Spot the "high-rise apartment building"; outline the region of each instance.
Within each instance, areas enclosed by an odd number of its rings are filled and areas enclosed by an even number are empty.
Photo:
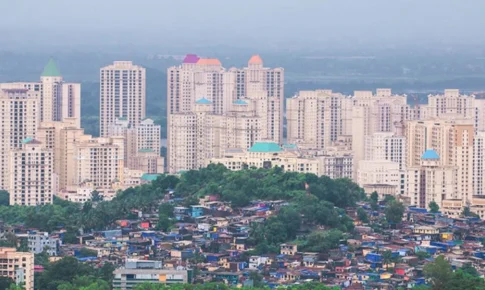
[[[471,201],[474,189],[473,182],[473,165],[474,133],[473,119],[466,120],[439,120],[409,121],[406,125],[406,135],[408,144],[407,169],[416,166],[421,166],[423,153],[431,149],[438,155],[439,166],[456,168],[454,186],[453,190],[447,190],[446,195],[446,199],[460,199],[464,202]]]
[[[217,115],[212,113],[212,102],[206,99],[201,99],[196,102],[194,113],[182,113],[169,115],[170,120],[168,128],[170,132],[168,142],[170,147],[169,154],[170,163],[168,169],[169,173],[176,173],[180,171],[200,168],[205,166],[208,159],[220,157],[225,150],[234,148],[247,149],[251,147],[255,142],[262,139],[260,135],[262,130],[260,117],[256,116],[256,111],[251,100],[238,100],[233,103],[231,111],[224,115]]]
[[[364,160],[386,160],[398,163],[400,170],[405,170],[407,158],[406,157],[407,150],[406,149],[407,144],[405,136],[399,136],[394,133],[390,132],[378,132],[371,135],[365,136],[365,153]]]
[[[108,136],[122,136],[124,139],[124,166],[131,169],[143,171],[145,173],[164,173],[164,161],[160,154],[161,126],[154,124],[154,121],[148,118],[143,120],[135,127],[130,124],[126,118],[120,118],[108,127]]]
[[[258,139],[282,143],[283,129],[284,70],[280,68],[272,69],[263,67],[262,59],[258,56],[253,56],[248,63],[248,67],[240,69],[234,68],[226,70],[218,59],[202,58],[195,55],[187,55],[181,65],[168,68],[167,91],[168,131],[167,144],[168,168],[196,168],[194,164],[190,165],[191,161],[181,161],[191,159],[194,153],[186,153],[191,156],[185,156],[171,141],[180,140],[180,136],[171,137],[172,134],[179,135],[175,130],[183,127],[185,123],[179,124],[171,124],[175,122],[187,120],[195,118],[196,104],[198,100],[205,100],[209,102],[203,112],[212,119],[226,120],[230,123],[231,117],[226,118],[219,118],[214,116],[222,116],[233,115],[233,108],[235,103],[239,102],[243,105],[249,100],[255,109],[254,116],[259,118],[258,122],[262,126],[259,130]],[[172,163],[185,164],[184,166],[170,165]],[[228,134],[228,138],[238,138]],[[240,148],[248,149],[248,145]],[[178,116],[171,116],[178,113]]]
[[[10,150],[10,167],[7,173],[9,173],[9,186],[8,191],[10,194],[10,205],[23,205],[32,206],[50,204],[53,202],[53,197],[56,193],[57,185],[57,176],[54,172],[54,159],[52,149],[45,149],[40,142],[32,138],[26,138],[22,143],[22,148]]]
[[[123,137],[113,137],[105,138],[101,137],[99,138],[95,138],[75,144],[75,166],[73,171],[75,172],[75,184],[79,185],[87,181],[91,182],[96,188],[111,188],[112,184],[116,182],[122,182],[124,165],[123,159],[124,153],[124,142]]]
[[[286,100],[287,116],[287,142],[294,144],[298,144],[301,148],[311,149],[324,150],[334,142],[339,136],[352,134],[348,130],[349,115],[349,110],[351,102],[350,98],[338,93],[334,93],[330,90],[319,90],[315,91],[302,91],[292,98]]]
[[[392,187],[393,191],[392,195],[396,195],[404,193],[404,184],[403,171],[399,169],[399,165],[398,163],[386,160],[361,160],[358,172],[357,181],[358,184],[363,187],[368,187],[371,185],[386,185]]]
[[[9,171],[11,167],[9,164],[10,150],[22,148],[22,141],[28,137],[35,138],[39,120],[39,110],[38,106],[39,100],[39,96],[38,92],[30,91],[26,89],[0,89],[0,131],[1,135],[0,142],[0,189],[9,189]]]
[[[42,122],[38,130],[37,139],[41,142],[46,149],[51,149],[53,153],[54,163],[54,171],[58,177],[58,185],[59,189],[64,189],[69,186],[76,185],[75,159],[76,153],[76,144],[91,139],[91,135],[85,135],[84,130],[76,126],[76,120],[72,118],[68,118],[63,122]]]
[[[475,114],[475,96],[471,95],[461,95],[458,89],[445,89],[444,94],[432,95],[428,95],[428,103],[426,107],[427,112],[426,114],[427,118],[450,118],[448,117],[463,119],[470,119],[474,118]]]
[[[146,72],[143,67],[135,65],[130,61],[115,61],[114,64],[104,67],[100,69],[100,136],[105,137],[108,133],[108,127],[112,124],[119,118],[125,118],[134,126],[138,125],[145,117],[146,111]]]
[[[374,95],[372,91],[354,91],[352,113],[352,143],[354,154],[354,163],[357,165],[354,169],[356,174],[360,164],[360,160],[364,160],[366,151],[365,144],[366,136],[370,136],[377,132],[392,132],[399,134],[404,123],[408,120],[413,120],[416,116],[415,109],[411,108],[407,103],[407,95],[393,95],[390,89],[378,89]]]
[[[472,179],[473,187],[473,195],[485,195],[485,184],[484,180],[485,176],[485,132],[480,131],[475,133],[473,152],[473,181]]]
[[[431,201],[435,201],[441,208],[445,200],[457,200],[452,193],[456,192],[457,172],[458,167],[446,165],[445,166],[436,150],[428,149],[421,155],[419,164],[414,164],[408,168],[406,178],[407,182],[406,191],[406,196],[410,198],[410,204],[423,208],[428,208],[428,206]]]
[[[10,278],[18,285],[23,285],[25,290],[34,290],[34,254],[27,252],[19,252],[14,248],[10,248],[0,247],[0,277],[6,277]]]
[[[235,89],[237,99],[245,98],[256,99],[258,95],[263,95],[259,97],[269,103],[268,106],[260,107],[261,111],[257,114],[262,117],[267,117],[267,120],[263,120],[265,125],[264,138],[281,144],[283,139],[283,126],[282,128],[283,116],[284,88],[284,68],[269,68],[265,67],[262,58],[258,55],[253,55],[248,62],[248,66],[244,68],[240,69],[231,68],[230,71],[236,74],[235,79],[236,88]]]
[[[43,71],[40,78],[40,82],[28,82],[6,83],[0,84],[0,88],[13,89],[27,89],[34,92],[38,92],[39,96],[39,101],[38,114],[40,121],[48,122],[53,121],[65,121],[66,118],[75,118],[75,125],[80,129],[81,111],[81,85],[78,83],[71,83],[65,82],[58,68],[53,59],[50,59]]]

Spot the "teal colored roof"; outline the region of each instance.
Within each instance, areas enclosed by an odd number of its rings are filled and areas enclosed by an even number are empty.
[[[126,121],[127,119],[127,117],[119,117],[118,120],[122,121]]]
[[[148,181],[152,181],[156,180],[160,175],[161,177],[161,174],[150,174],[146,173],[141,176],[142,181],[143,180]]]
[[[57,66],[52,58],[50,58],[41,75],[43,77],[60,77],[61,75],[61,74]]]
[[[239,99],[239,100],[233,102],[233,104],[240,105],[247,105],[248,103],[244,101]]]
[[[425,151],[421,157],[423,159],[438,159],[440,158],[436,151],[432,149],[429,149]]]
[[[33,140],[35,140],[33,138],[29,137],[27,138],[26,138],[21,142],[24,144],[26,144],[32,141]]]
[[[137,151],[139,152],[146,152],[144,153],[149,152],[154,152],[154,150],[150,148],[142,148]]]
[[[284,144],[283,147],[289,149],[296,149],[297,147],[297,145],[295,144]]]
[[[205,98],[202,98],[198,100],[197,99],[196,104],[211,104],[213,103],[209,100]]]
[[[282,151],[282,148],[277,144],[273,142],[256,142],[249,150],[249,152],[278,152]]]

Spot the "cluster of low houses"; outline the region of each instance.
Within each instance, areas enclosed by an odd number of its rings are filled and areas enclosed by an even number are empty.
[[[281,244],[279,254],[252,255],[248,240],[250,228],[253,223],[260,223],[286,205],[286,201],[256,201],[247,207],[235,210],[215,196],[209,196],[196,205],[186,207],[174,206],[174,226],[166,232],[156,230],[158,213],[139,213],[137,220],[120,220],[110,229],[79,236],[79,244],[62,244],[63,235],[62,231],[50,234],[40,233],[21,227],[3,226],[0,230],[13,232],[20,238],[34,234],[56,240],[55,251],[48,252],[53,256],[73,255],[82,261],[99,265],[109,261],[119,266],[125,272],[119,272],[116,286],[125,289],[131,289],[120,281],[124,279],[137,280],[137,273],[157,273],[153,281],[169,283],[221,281],[229,284],[251,286],[254,282],[252,272],[258,272],[263,282],[270,287],[315,281],[348,289],[387,289],[406,288],[426,283],[423,273],[423,266],[439,255],[444,255],[454,269],[469,265],[474,266],[481,274],[485,273],[485,248],[481,241],[485,235],[485,223],[477,218],[459,218],[451,219],[439,214],[429,213],[423,209],[410,207],[406,209],[402,223],[393,229],[381,229],[376,232],[371,226],[362,224],[358,219],[355,207],[347,209],[347,214],[355,220],[355,233],[338,247],[323,253],[301,251],[297,243]],[[128,262],[141,261],[154,266],[137,269],[135,274],[127,273]],[[359,204],[368,211],[371,220],[382,218],[383,210],[373,211],[365,204]],[[84,247],[97,254],[90,257],[81,254]],[[165,201],[177,203],[181,200],[169,198]],[[383,253],[391,251],[392,260]],[[165,271],[161,279],[158,271]],[[29,244],[30,249],[39,248]],[[186,274],[177,276],[181,271]],[[38,240],[28,239],[33,242]]]

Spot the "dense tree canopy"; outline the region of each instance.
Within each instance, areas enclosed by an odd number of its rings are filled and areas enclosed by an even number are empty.
[[[193,284],[175,284],[169,285],[157,284],[145,283],[139,285],[135,287],[135,290],[219,290],[242,289],[271,289],[268,287],[259,287],[257,286],[249,288],[245,287],[241,288],[232,287],[221,283],[215,283]],[[298,285],[294,285],[275,289],[298,290],[336,290],[341,288],[333,287],[327,287],[321,283],[314,282]]]
[[[479,277],[475,271],[471,270],[469,266],[467,266],[452,273],[451,264],[442,256],[438,256],[434,262],[429,263],[424,266],[424,273],[426,278],[429,279],[432,290],[454,290],[469,289],[474,290],[485,289],[485,280]]]

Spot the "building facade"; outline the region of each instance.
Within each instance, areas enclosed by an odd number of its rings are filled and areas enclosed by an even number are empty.
[[[75,119],[75,125],[80,129],[81,115],[81,85],[78,83],[71,83],[65,82],[58,68],[53,59],[50,59],[43,71],[40,78],[40,82],[28,82],[6,83],[0,84],[0,89],[25,89],[29,90],[31,94],[38,93],[38,109],[37,114],[40,121],[47,122],[55,121],[62,122],[67,118],[71,118]]]
[[[125,118],[134,126],[138,125],[145,117],[146,111],[146,72],[143,67],[135,65],[130,61],[115,61],[112,65],[106,66],[100,69],[100,136],[105,137],[108,133],[108,127],[112,124],[119,118]]]
[[[0,277],[6,277],[11,278],[18,285],[23,285],[25,290],[34,290],[34,254],[26,252],[19,252],[14,248],[6,248],[0,247]]]
[[[43,148],[42,143],[32,138],[27,138],[22,143],[22,149],[14,149],[10,151],[9,187],[10,199],[10,205],[20,205],[33,206],[49,204],[53,203],[53,196],[56,194],[58,181],[57,176],[54,172],[54,158],[52,150]]]

